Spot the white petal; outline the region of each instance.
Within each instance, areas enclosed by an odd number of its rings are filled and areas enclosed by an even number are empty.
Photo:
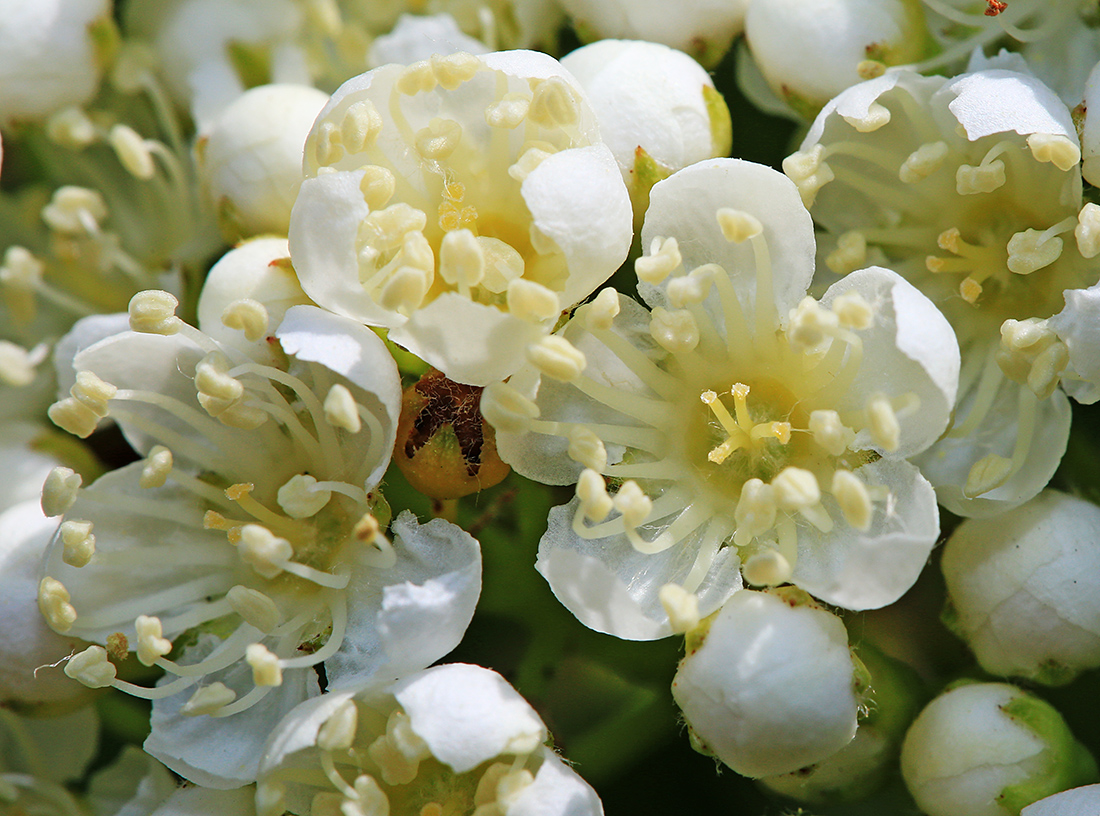
[[[1063,310],[1049,319],[1049,326],[1069,349],[1071,369],[1085,381],[1082,385],[1066,381],[1067,386],[1071,385],[1077,389],[1072,395],[1080,402],[1090,404],[1100,399],[1100,284],[1084,289],[1069,289],[1064,292],[1066,304]]]
[[[1067,136],[1076,142],[1076,131],[1068,110],[1059,97],[1035,77],[1006,70],[992,70],[971,74],[965,74],[948,83],[941,92],[956,96],[948,107],[966,131],[967,137],[973,141],[990,134],[1012,131],[1026,136],[1035,133]]]
[[[1100,811],[1100,783],[1071,789],[1040,800],[1024,808],[1019,816],[1089,816]]]
[[[543,758],[532,784],[522,790],[518,797],[509,804],[504,816],[602,816],[603,811],[601,802],[595,791],[573,770],[548,748],[544,746],[539,751]]]

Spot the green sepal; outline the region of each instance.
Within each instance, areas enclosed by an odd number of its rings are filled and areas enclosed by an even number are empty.
[[[717,157],[724,157],[729,156],[732,149],[732,121],[730,111],[723,95],[715,88],[709,85],[703,85],[702,92],[709,122],[712,141],[712,156]]]
[[[254,44],[232,39],[227,45],[227,49],[230,60],[238,77],[246,88],[251,88],[266,84],[271,81],[271,57],[270,48],[264,44]]]
[[[111,65],[114,61],[118,53],[121,41],[121,35],[117,26],[113,19],[108,13],[90,22],[87,28],[91,41],[96,65],[102,70]]]

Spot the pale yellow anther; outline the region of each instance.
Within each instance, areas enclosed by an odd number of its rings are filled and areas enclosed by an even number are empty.
[[[624,526],[628,528],[635,528],[644,523],[652,510],[652,501],[634,480],[627,480],[621,486],[613,498],[613,507],[620,512]]]
[[[421,306],[431,286],[433,276],[424,269],[411,266],[401,266],[394,271],[384,283],[378,292],[376,298],[379,305],[388,310],[408,317]]]
[[[788,582],[793,572],[793,568],[787,558],[775,549],[769,547],[752,554],[743,562],[741,570],[744,580],[752,586],[775,586]]]
[[[477,240],[484,260],[484,275],[480,283],[482,288],[497,295],[506,292],[510,282],[523,276],[525,265],[521,254],[510,245],[499,239],[486,236],[478,236]]]
[[[91,435],[102,416],[71,396],[52,404],[47,411],[47,415],[54,424],[66,431],[81,438],[85,438]]]
[[[245,430],[253,430],[264,424],[270,416],[261,408],[246,405],[238,402],[220,411],[217,415],[218,421],[227,426]],[[209,400],[202,395],[198,395],[199,402],[205,406]]]
[[[508,432],[521,432],[527,429],[527,420],[538,418],[540,413],[538,406],[532,401],[521,394],[513,387],[503,382],[490,383],[483,391],[480,407],[483,416],[494,428]]]
[[[362,174],[359,185],[365,202],[372,212],[383,208],[389,203],[393,196],[396,188],[396,181],[392,172],[386,168],[376,165],[367,165],[362,168]]]
[[[108,142],[116,154],[124,168],[138,179],[149,180],[155,175],[156,167],[152,153],[146,141],[135,130],[124,124],[115,124],[108,133]]]
[[[104,688],[112,685],[117,673],[115,666],[109,661],[107,652],[102,646],[93,645],[69,658],[64,667],[64,672],[67,676],[80,682],[90,688]]]
[[[37,599],[39,608],[51,628],[60,633],[66,632],[71,628],[77,617],[76,611],[70,603],[70,594],[61,582],[49,576],[45,576],[39,583]]]
[[[837,275],[844,275],[867,266],[867,246],[865,236],[859,230],[853,230],[841,234],[837,239],[837,247],[827,255],[825,261],[828,268]]]
[[[277,627],[282,620],[282,616],[274,601],[268,596],[258,590],[240,585],[235,585],[226,594],[226,598],[233,610],[248,624],[265,633],[269,633]]]
[[[358,709],[353,699],[347,699],[341,703],[321,726],[317,733],[316,745],[323,750],[328,751],[346,750],[352,746],[356,734],[358,722]]]
[[[861,331],[871,328],[874,323],[874,310],[870,303],[858,292],[851,291],[838,296],[833,302],[831,309],[837,315],[841,328]]]
[[[399,76],[395,84],[398,93],[410,96],[433,90],[436,86],[437,80],[433,66],[428,60],[421,60],[406,67]]]
[[[832,410],[816,410],[811,412],[808,427],[816,443],[831,455],[838,456],[844,453],[855,438],[855,433],[843,424],[837,412]]]
[[[553,238],[540,229],[536,223],[532,222],[528,228],[528,237],[532,248],[540,255],[552,255],[561,253],[561,248]]]
[[[796,347],[807,348],[816,348],[839,327],[839,318],[837,314],[823,308],[816,299],[806,295],[797,306],[789,311],[789,321],[788,338]]]
[[[81,370],[76,373],[75,383],[70,389],[71,396],[101,417],[105,417],[109,413],[107,402],[115,396],[117,389],[114,385],[108,383],[89,370]]]
[[[63,515],[74,503],[82,483],[82,477],[70,468],[58,466],[52,469],[44,481],[41,496],[41,507],[44,514],[48,517],[55,517]]]
[[[508,129],[513,129],[521,124],[526,117],[530,106],[530,99],[523,95],[509,92],[498,101],[488,106],[485,112],[485,120],[490,127]]]
[[[427,223],[426,213],[403,202],[399,202],[382,209],[371,212],[362,222],[362,229],[372,237],[371,244],[382,250],[396,248],[402,245],[406,235],[411,232],[422,232]]]
[[[42,210],[42,218],[50,228],[62,233],[95,235],[99,230],[99,224],[108,214],[107,206],[101,194],[95,190],[74,186],[62,186],[55,191],[50,202]]]
[[[197,716],[214,714],[236,699],[236,693],[220,682],[214,682],[209,685],[200,687],[181,708],[181,714],[188,716]]]
[[[869,399],[866,406],[866,411],[870,435],[874,443],[883,450],[887,452],[892,452],[898,449],[900,442],[900,422],[888,396],[876,394]]]
[[[669,281],[666,290],[670,303],[674,308],[679,309],[702,302],[706,299],[716,275],[725,275],[724,271],[717,264],[709,263],[695,268],[689,274],[676,277]]]
[[[283,816],[286,812],[286,792],[284,784],[268,779],[257,784],[255,799],[257,816]],[[315,806],[311,806],[311,812],[326,813],[319,809]],[[324,796],[329,794],[322,792],[317,796]],[[335,812],[339,814],[339,804]]]
[[[978,166],[966,165],[960,165],[956,172],[956,190],[959,195],[972,195],[991,192],[1006,184],[1005,166],[1003,162],[998,159]]]
[[[530,322],[537,323],[557,318],[561,310],[559,299],[557,293],[545,286],[536,282],[520,278],[510,281],[506,291],[506,303],[509,312],[520,319]]]
[[[376,517],[372,513],[367,513],[362,516],[353,529],[353,534],[356,540],[365,545],[373,545],[378,538],[381,532],[381,527]]]
[[[317,126],[312,137],[315,160],[321,169],[330,167],[340,161],[345,156],[345,151],[342,145],[342,136],[341,131],[337,124],[331,121],[324,121]]]
[[[898,177],[901,182],[908,184],[913,184],[929,176],[941,167],[949,152],[947,144],[943,141],[937,141],[923,144],[916,150],[908,156],[899,169]]]
[[[554,76],[535,82],[528,117],[532,121],[547,128],[567,126],[577,122],[580,110],[580,100],[577,92],[570,83],[560,77]]]
[[[651,243],[649,255],[640,256],[635,262],[635,272],[640,281],[656,285],[662,283],[682,262],[682,257],[679,251],[677,240],[673,237],[662,238],[657,236]]]
[[[604,480],[600,473],[593,469],[587,467],[579,476],[576,486],[576,492],[585,516],[594,523],[602,522],[610,512],[614,505],[612,498],[607,492]]]
[[[528,345],[526,351],[527,360],[546,376],[562,382],[572,382],[578,379],[584,371],[587,364],[584,354],[566,339],[558,335],[550,335]]]
[[[256,686],[272,687],[282,685],[282,668],[277,656],[260,643],[253,643],[246,648],[245,657],[246,662],[252,669],[253,681]]]
[[[531,146],[524,150],[517,160],[508,169],[508,175],[517,182],[522,183],[543,161],[551,156],[554,152],[546,150],[543,146]]]
[[[302,519],[314,516],[331,500],[331,490],[316,489],[317,479],[310,474],[296,474],[288,479],[277,491],[277,502],[286,514],[292,518]]]
[[[765,483],[758,478],[751,478],[743,484],[735,512],[737,527],[734,534],[734,543],[739,546],[745,546],[755,537],[771,529],[775,523],[777,509],[776,492],[772,485]]]
[[[671,628],[674,633],[681,634],[689,631],[699,624],[701,618],[699,608],[698,595],[688,591],[678,584],[669,583],[662,586],[658,593],[658,598],[668,617]]]
[[[79,568],[88,564],[95,553],[95,536],[92,532],[93,522],[84,520],[68,520],[61,523],[59,530],[63,546],[62,561],[68,565]]]
[[[1028,275],[1051,264],[1060,257],[1063,247],[1063,242],[1061,238],[1051,235],[1046,231],[1028,229],[1014,234],[1007,243],[1007,268],[1015,274]]]
[[[1100,254],[1100,205],[1089,202],[1084,205],[1078,214],[1078,223],[1074,231],[1075,237],[1080,254],[1088,260]]]
[[[1050,345],[1036,356],[1027,378],[1027,386],[1040,399],[1046,399],[1051,396],[1069,362],[1069,350],[1062,342],[1057,342]]]
[[[95,124],[82,109],[76,106],[69,106],[50,115],[46,122],[45,127],[46,134],[49,139],[59,145],[74,150],[79,150],[95,142],[98,137],[98,132]]]
[[[1060,134],[1047,134],[1035,133],[1027,136],[1027,144],[1036,160],[1042,162],[1049,162],[1062,171],[1069,171],[1081,161],[1081,150],[1077,141]]]
[[[877,78],[885,74],[886,64],[878,60],[866,59],[857,63],[856,68],[857,73],[862,80],[867,80]]]
[[[584,308],[583,317],[586,327],[591,331],[609,330],[612,326],[615,318],[619,313],[620,309],[619,294],[613,287],[607,287],[599,292],[597,296]]]
[[[241,529],[241,537],[237,547],[242,560],[251,565],[255,572],[265,578],[271,579],[279,575],[293,555],[293,549],[288,540],[275,536],[269,529],[257,524],[244,524]]]
[[[455,120],[436,117],[432,119],[427,126],[416,133],[414,142],[417,152],[426,159],[436,161],[444,160],[453,153],[460,143],[463,131],[461,125]]]
[[[1028,350],[1039,345],[1041,349],[1058,338],[1055,332],[1049,328],[1048,321],[1037,318],[1029,318],[1024,320],[1007,319],[1002,324],[1000,331],[1002,345],[1007,349],[1016,350]]]
[[[353,154],[367,150],[373,146],[383,125],[382,119],[374,105],[370,100],[363,99],[352,103],[344,113],[340,123],[341,144],[346,151]]]
[[[353,786],[356,795],[355,806],[359,809],[355,816],[361,813],[365,816],[390,816],[391,810],[390,802],[388,797],[374,777],[367,774],[360,774],[356,779]],[[353,813],[348,809],[344,808],[341,813]],[[427,816],[421,808],[421,816]],[[312,812],[318,813],[315,807]]]
[[[447,284],[466,288],[477,286],[485,275],[486,260],[479,241],[469,229],[460,229],[446,233],[441,242],[439,254],[439,274]]]
[[[817,504],[821,497],[820,488],[816,478],[811,471],[789,465],[773,478],[771,485],[773,487],[776,503],[779,509],[790,511],[803,510]]]
[[[976,498],[1002,485],[1012,473],[1013,465],[1012,460],[995,454],[989,454],[974,464],[969,471],[963,490],[964,495],[968,498]]]
[[[244,298],[230,302],[222,312],[221,318],[223,325],[231,329],[242,331],[246,339],[250,342],[256,342],[262,339],[267,333],[269,325],[269,315],[266,307],[260,302],[251,298]]]
[[[173,455],[169,449],[160,445],[156,445],[150,451],[145,460],[139,480],[139,486],[144,489],[163,487],[172,470],[174,462]]]
[[[975,304],[978,300],[983,292],[983,288],[979,282],[969,275],[960,283],[959,288],[960,295],[967,303]]]
[[[511,766],[503,762],[495,762],[486,769],[479,780],[474,795],[474,816],[496,816],[500,811],[496,807],[497,786],[501,779],[511,770]]]
[[[845,469],[838,469],[834,473],[830,490],[837,502],[845,519],[850,526],[861,531],[867,531],[870,527],[873,515],[873,503],[867,487],[857,475]]]
[[[681,354],[691,352],[697,347],[700,337],[698,326],[692,313],[686,309],[668,310],[656,306],[652,311],[649,329],[651,335],[658,344],[673,354]]]
[[[230,367],[228,359],[220,351],[211,351],[195,367],[194,383],[198,394],[199,401],[211,416],[217,416],[243,399],[244,390],[242,384],[227,373]]]
[[[569,432],[567,454],[574,461],[589,469],[596,471],[603,471],[607,465],[607,452],[603,441],[590,430],[582,426],[577,426]]]
[[[763,227],[760,221],[750,213],[732,208],[725,207],[717,209],[716,220],[725,239],[730,242],[736,244],[760,235],[763,231]]]
[[[841,116],[845,121],[860,133],[874,132],[887,124],[891,121],[891,114],[889,109],[877,102],[871,102],[865,115],[859,116]]]
[[[175,315],[175,310],[178,306],[178,299],[170,293],[160,290],[147,290],[135,294],[128,304],[129,326],[132,331],[144,333],[170,335],[179,331],[181,321]]]
[[[368,756],[377,764],[382,773],[383,780],[389,785],[402,785],[412,781],[416,777],[421,760],[431,755],[425,742],[413,731],[408,716],[399,709],[391,713],[386,725],[386,733],[378,737],[367,749]]]
[[[359,413],[359,407],[349,389],[340,383],[336,383],[330,389],[323,403],[323,408],[326,420],[331,426],[356,434],[361,430],[362,422]]]
[[[135,627],[137,635],[137,658],[143,665],[152,666],[160,658],[170,653],[172,649],[172,643],[163,636],[162,623],[158,617],[141,615],[135,619]]]
[[[465,52],[456,52],[449,54],[434,54],[430,60],[435,76],[440,86],[447,90],[453,90],[473,78],[476,73],[484,67],[480,59],[472,54]]]
[[[36,376],[36,366],[45,359],[48,353],[48,347],[41,344],[31,351],[7,340],[0,340],[0,383],[17,388],[26,386],[33,382]]]

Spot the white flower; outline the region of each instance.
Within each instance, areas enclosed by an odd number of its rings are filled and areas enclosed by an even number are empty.
[[[476,54],[484,54],[490,50],[480,41],[463,33],[453,17],[448,12],[429,15],[402,14],[390,31],[375,38],[370,47],[367,60],[371,68],[390,63],[408,64],[427,59],[436,54],[444,55],[461,51]]]
[[[920,810],[929,816],[1009,816],[1043,797],[1096,778],[1096,764],[1085,748],[1074,739],[1061,715],[1049,704],[1013,686],[996,683],[973,683],[953,688],[930,702],[911,725],[901,751],[901,773]]]
[[[386,508],[374,491],[390,459],[400,401],[397,367],[373,331],[311,306],[291,307],[275,333],[261,332],[254,357],[217,342],[173,317],[174,298],[146,291],[131,304],[131,326],[151,333],[128,332],[102,340],[76,355],[73,394],[50,408],[54,421],[84,436],[105,414],[113,417],[143,459],[105,475],[86,489],[64,479],[46,483],[42,503],[65,516],[44,566],[38,604],[53,628],[120,650],[135,650],[140,661],[166,670],[165,682],[152,690],[118,680],[103,648],[95,645],[66,663],[66,673],[92,686],[112,686],[155,701],[147,750],[182,775],[209,787],[236,787],[254,779],[260,741],[288,708],[317,692],[316,668],[322,663],[332,686],[381,672],[397,674],[426,666],[454,647],[468,622],[479,590],[480,560],[476,541],[442,520],[419,526],[407,513],[394,522],[392,544],[374,514]],[[282,350],[275,364],[265,359],[276,340]]]
[[[660,43],[688,53],[706,66],[714,66],[728,50],[732,41],[743,29],[748,0],[696,0],[678,5],[672,14],[667,4],[658,0],[563,0],[562,4],[573,20],[573,25],[585,41],[620,38]]]
[[[641,240],[652,250],[635,264],[650,311],[607,289],[531,355],[532,365],[506,383],[488,386],[481,411],[496,428],[499,455],[520,473],[550,484],[577,484],[577,499],[552,511],[537,565],[558,596],[587,626],[628,638],[661,638],[675,629],[667,609],[680,601],[659,597],[665,584],[676,584],[699,601],[698,615],[711,614],[740,584],[740,571],[751,584],[770,585],[791,581],[827,602],[853,609],[890,604],[914,582],[938,533],[938,517],[930,486],[904,458],[924,449],[943,432],[955,394],[957,351],[949,326],[928,300],[887,269],[867,268],[832,287],[821,303],[805,296],[813,269],[814,233],[794,187],[775,171],[739,160],[717,159],[690,166],[654,186]],[[675,616],[691,619],[686,607]]]
[[[730,598],[715,618],[688,635],[687,650],[672,684],[673,697],[685,715],[695,749],[714,756],[739,773],[754,778],[792,772],[828,758],[851,742],[856,733],[859,702],[855,690],[856,668],[848,647],[847,632],[839,618],[789,591],[782,595],[745,590]]]
[[[305,703],[289,714],[273,733],[262,760],[257,798],[259,816],[275,816],[287,809],[296,813],[370,814],[407,812],[421,814],[467,813],[488,816],[596,816],[603,811],[595,792],[546,745],[548,734],[537,714],[503,678],[487,669],[462,663],[434,667],[387,685],[375,684],[333,693]]]
[[[197,143],[198,171],[206,196],[218,213],[224,231],[234,238],[270,233],[285,235],[289,227],[290,211],[302,180],[302,161],[305,139],[318,113],[328,100],[326,94],[310,86],[285,84],[260,86],[244,92],[224,109],[207,127]]]
[[[954,424],[945,437],[917,460],[947,508],[961,515],[987,515],[1010,508],[1035,495],[1049,481],[1065,448],[1070,419],[1068,400],[1057,387],[1069,360],[1067,348],[1044,321],[1063,308],[1063,292],[1096,283],[1098,266],[1087,259],[1100,238],[1100,220],[1082,205],[1078,142],[1069,112],[1055,95],[1033,77],[1001,68],[946,79],[896,71],[849,89],[825,106],[798,152],[784,161],[784,170],[796,182],[816,221],[830,234],[824,250],[827,267],[839,276],[873,261],[893,268],[937,303],[957,333],[963,361]]]
[[[33,3],[5,2],[0,17],[0,122],[6,127],[16,122],[40,120],[69,105],[81,105],[89,101],[97,90],[104,57],[98,50],[105,43],[98,40],[112,36],[111,3],[107,0],[38,0]]]
[[[1040,800],[1024,808],[1021,812],[1021,816],[1089,816],[1100,811],[1100,785],[1095,784],[1071,789]]]
[[[1100,508],[1091,503],[1050,489],[1017,508],[989,519],[969,519],[956,529],[944,548],[942,566],[947,585],[951,627],[966,639],[984,670],[996,675],[1024,677],[1041,682],[1062,684],[1072,679],[1079,671],[1100,665]]]
[[[745,20],[746,41],[757,65],[774,92],[801,115],[811,117],[832,97],[871,75],[881,74],[886,66],[914,62],[922,58],[932,44],[920,5],[909,0],[770,0],[763,3],[750,3]]]
[[[404,66],[388,65],[352,79],[339,88],[318,119],[306,144],[306,176],[291,216],[290,251],[304,290],[321,306],[371,325],[389,327],[390,337],[455,380],[477,386],[509,375],[522,363],[525,347],[551,329],[561,311],[585,297],[624,261],[632,235],[630,202],[612,154],[600,141],[595,116],[576,83],[550,56],[517,50],[476,57],[462,52]]]

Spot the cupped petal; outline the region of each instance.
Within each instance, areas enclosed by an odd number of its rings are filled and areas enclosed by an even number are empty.
[[[883,488],[888,492],[885,501],[876,504],[870,528],[864,532],[845,524],[837,524],[830,533],[823,534],[809,525],[799,528],[798,555],[791,581],[823,601],[843,608],[857,610],[878,608],[894,602],[912,586],[926,563],[939,534],[939,517],[933,488],[914,466],[905,461],[881,460],[861,467],[857,472],[871,488]],[[822,501],[835,517],[841,516],[830,496]]]
[[[1064,292],[1066,306],[1063,310],[1049,319],[1049,326],[1068,348],[1070,368],[1077,377],[1063,381],[1066,388],[1078,402],[1090,404],[1100,400],[1100,284],[1084,289],[1071,289]]]
[[[843,294],[853,292],[860,294],[874,310],[874,325],[860,334],[863,355],[861,371],[845,395],[846,404],[840,410],[860,410],[876,392],[885,391],[898,398],[909,400],[913,404],[899,410],[901,432],[897,449],[886,454],[893,458],[906,458],[922,451],[938,439],[947,427],[957,394],[960,363],[960,353],[955,333],[947,319],[926,296],[896,273],[879,266],[852,272],[829,288],[822,300],[823,305],[830,306]],[[861,429],[853,444],[857,449],[875,447],[868,431]]]
[[[505,809],[504,816],[601,816],[603,812],[602,804],[597,794],[579,775],[548,748],[544,746],[540,752],[543,758],[533,782],[522,791]]]
[[[1077,142],[1077,134],[1069,111],[1058,95],[1034,76],[1001,69],[996,69],[961,75],[944,86],[942,93],[955,97],[947,106],[961,124],[970,140],[997,133],[1012,131],[1025,136],[1034,133],[1065,136]]]
[[[396,677],[426,667],[452,650],[460,641],[472,617],[481,588],[481,555],[477,541],[455,525],[439,518],[422,525],[406,510],[392,524],[397,562],[385,571],[366,564],[355,565],[348,589],[348,629],[340,649],[325,665],[331,687],[338,690],[376,676]]]
[[[69,390],[75,383],[74,359],[79,352],[103,339],[128,330],[129,326],[127,313],[113,313],[102,315],[92,315],[77,321],[55,346],[53,357],[57,375],[57,386],[59,398],[63,398],[69,395]]]
[[[745,314],[755,314],[758,279],[770,280],[781,324],[785,323],[786,315],[805,295],[813,275],[816,248],[812,221],[793,182],[771,168],[737,159],[722,158],[700,162],[683,169],[653,186],[642,232],[642,247],[649,247],[655,237],[677,238],[684,267],[688,270],[714,262],[730,273]],[[758,269],[752,242],[733,243],[725,238],[717,219],[717,212],[724,207],[747,213],[761,222],[770,257],[770,270]],[[654,299],[641,287],[643,298],[653,306]]]
[[[1088,816],[1093,813],[1100,812],[1100,784],[1094,784],[1070,789],[1035,802],[1021,810],[1021,816]]]
[[[399,681],[393,685],[393,694],[410,719],[412,730],[424,741],[434,757],[451,767],[457,773],[464,773],[501,754],[528,752],[546,739],[546,728],[530,704],[496,672],[475,665],[449,664],[431,668]]]
[[[575,497],[571,503],[550,510],[547,530],[540,542],[536,568],[548,582],[558,600],[589,628],[629,640],[652,640],[668,636],[674,631],[659,597],[660,588],[669,583],[684,584],[698,557],[698,532],[660,553],[644,554],[636,550],[624,535],[592,539],[581,538],[573,529],[573,520],[581,503]],[[704,617],[717,609],[742,585],[739,560],[730,546],[719,551],[695,593],[698,597],[700,615]],[[644,531],[647,537],[657,535],[673,521],[671,517]]]
[[[295,753],[315,747],[319,729],[339,707],[361,691],[361,687],[336,690],[306,700],[287,713],[271,732],[260,761],[260,776],[265,775],[286,764]]]

